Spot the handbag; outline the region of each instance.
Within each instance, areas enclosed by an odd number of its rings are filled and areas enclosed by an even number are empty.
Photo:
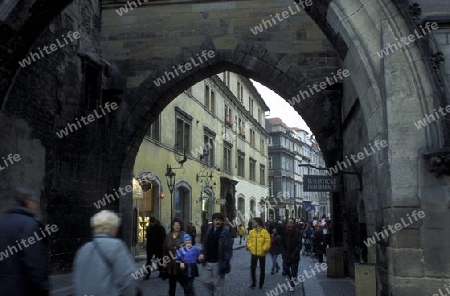
[[[100,256],[107,264],[110,270],[114,269],[113,268],[113,264],[108,260],[104,254],[99,248],[96,241],[94,240],[92,240],[94,248],[96,251]],[[136,287],[136,290],[135,295],[138,296],[143,296],[142,290],[138,287]]]

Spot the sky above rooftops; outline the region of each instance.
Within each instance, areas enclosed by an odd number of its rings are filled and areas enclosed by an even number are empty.
[[[298,114],[288,102],[283,99],[277,94],[268,88],[261,84],[255,81],[251,80],[255,87],[258,91],[270,109],[270,116],[265,117],[267,118],[280,117],[287,126],[291,127],[297,127],[305,130],[311,134],[311,132],[309,128],[302,118]]]

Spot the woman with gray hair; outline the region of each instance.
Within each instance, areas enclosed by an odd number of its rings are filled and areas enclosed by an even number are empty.
[[[82,246],[75,256],[73,272],[74,288],[74,296],[94,295],[98,296],[103,295],[114,296],[118,295],[133,296],[138,294],[137,282],[133,279],[132,274],[136,268],[129,252],[124,242],[116,238],[117,233],[121,220],[116,213],[106,210],[104,210],[94,215],[91,219],[91,226],[94,236],[92,241]]]

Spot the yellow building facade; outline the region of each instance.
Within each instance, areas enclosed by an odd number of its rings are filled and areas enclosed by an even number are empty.
[[[268,108],[256,90],[248,79],[231,72],[225,72],[201,81],[182,93],[167,106],[151,126],[140,147],[134,166],[135,183],[139,184],[143,190],[136,189],[134,195],[133,216],[136,222],[136,242],[143,246],[146,227],[151,216],[155,217],[164,227],[169,228],[171,218],[181,218],[186,229],[188,221],[192,221],[200,234],[200,228],[205,219],[210,219],[213,212],[221,212],[231,220],[236,218],[238,210],[246,212],[268,194],[267,174],[264,170],[267,166],[267,149],[266,144],[267,134],[264,129],[264,115]],[[172,193],[166,175],[173,175],[173,189]]]

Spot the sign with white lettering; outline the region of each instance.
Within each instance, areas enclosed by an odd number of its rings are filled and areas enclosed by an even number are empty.
[[[339,192],[339,177],[335,176],[328,176],[308,175],[304,175],[303,180],[303,191],[306,192],[322,192],[326,191],[333,192]]]

